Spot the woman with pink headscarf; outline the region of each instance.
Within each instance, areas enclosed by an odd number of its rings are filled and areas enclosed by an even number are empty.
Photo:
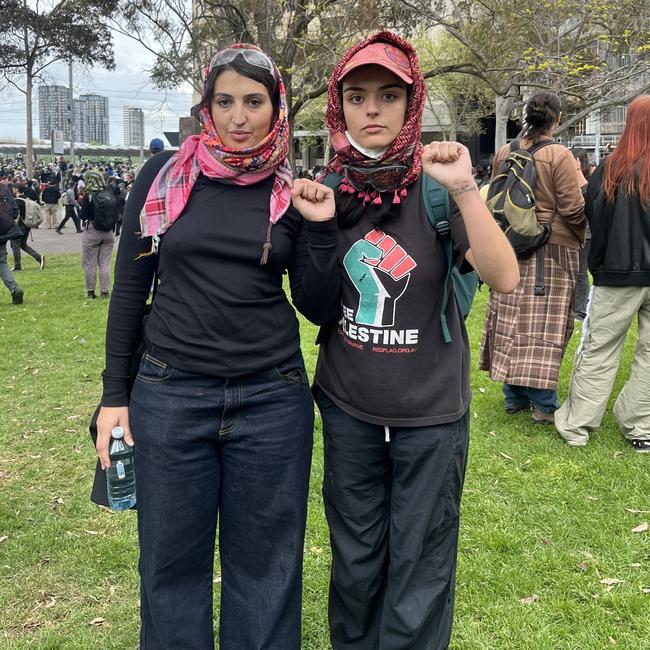
[[[332,191],[308,180],[293,181],[287,157],[289,138],[286,99],[280,73],[268,56],[253,46],[239,44],[218,52],[206,70],[204,92],[196,113],[203,126],[200,135],[188,138],[177,153],[160,152],[141,169],[127,203],[108,320],[102,408],[98,420],[97,452],[104,467],[109,464],[107,449],[112,427],[123,426],[127,442],[135,447],[141,587],[141,650],[213,649],[213,566],[217,518],[221,569],[220,648],[226,650],[262,648],[289,650],[300,649],[301,572],[313,430],[313,404],[300,350],[297,318],[283,290],[283,275],[287,270],[293,303],[310,321],[321,322],[336,308],[338,277],[335,262],[336,232]],[[142,332],[147,347],[130,395],[128,366]],[[158,284],[144,332],[141,325],[152,281]]]

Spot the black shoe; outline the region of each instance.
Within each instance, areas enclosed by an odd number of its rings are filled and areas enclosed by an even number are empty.
[[[13,272],[17,272],[22,271],[22,267],[20,266],[15,266],[11,268],[12,273]]]
[[[56,228],[54,229],[57,234],[62,235],[62,233],[60,229],[58,228]]]
[[[96,297],[95,291],[88,291],[87,294],[87,298],[90,299],[95,299]]]
[[[24,293],[22,289],[21,288],[17,286],[12,293],[12,304],[17,305],[22,304],[23,302]]]
[[[105,299],[109,298],[109,292],[101,292],[100,297]]]
[[[642,453],[650,453],[650,440],[637,440],[639,439],[630,441],[633,448],[635,452]]]
[[[526,411],[530,410],[530,406],[531,405],[528,404],[524,405],[510,406],[506,405],[505,410],[507,414],[514,414],[519,412]]]

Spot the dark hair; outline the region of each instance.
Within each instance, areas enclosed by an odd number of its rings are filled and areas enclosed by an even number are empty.
[[[524,114],[526,126],[524,135],[535,142],[546,131],[556,122],[560,115],[561,111],[561,103],[559,98],[556,94],[545,91],[537,93],[530,98],[526,104]]]
[[[582,173],[586,179],[591,175],[592,169],[590,163],[588,154],[586,150],[581,148],[572,148],[570,151],[576,160],[580,162],[580,165]]]
[[[214,85],[217,78],[221,73],[227,70],[231,70],[264,85],[268,92],[274,109],[272,123],[276,122],[279,111],[280,98],[279,83],[266,69],[247,63],[242,55],[237,55],[230,63],[214,67],[210,72],[204,84],[202,97],[200,103],[192,109],[192,115],[198,119],[199,111],[204,107],[209,108],[212,100]]]

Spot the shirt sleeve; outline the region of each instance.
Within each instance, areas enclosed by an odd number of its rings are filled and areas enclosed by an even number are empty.
[[[168,155],[158,154],[146,163],[134,183],[125,209],[123,225],[115,267],[115,278],[108,316],[106,334],[106,366],[102,374],[103,386],[102,406],[127,406],[129,402],[129,386],[131,359],[142,338],[143,319],[158,261],[158,255],[153,255],[137,258],[151,249],[151,237],[140,238],[140,216],[150,186],[158,172],[172,153]]]
[[[551,168],[557,203],[557,214],[569,225],[576,235],[584,237],[584,231],[586,224],[583,195],[579,185],[577,175],[575,171],[575,161],[569,149],[563,149],[562,154]]]
[[[301,221],[298,231],[292,263],[289,269],[290,286],[293,303],[297,310],[315,324],[320,325],[336,320],[340,299],[340,277],[337,265],[337,230],[336,217],[325,222],[308,222],[298,215]]]

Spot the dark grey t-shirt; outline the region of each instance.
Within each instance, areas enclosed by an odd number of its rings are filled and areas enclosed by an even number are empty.
[[[447,344],[443,340],[440,323],[440,310],[447,267],[443,246],[427,218],[418,179],[405,198],[398,218],[385,224],[381,230],[373,229],[365,215],[352,229],[338,229],[337,257],[342,279],[342,313],[336,327],[331,328],[321,343],[315,379],[316,384],[346,413],[363,421],[386,426],[424,426],[452,422],[460,418],[468,408],[470,399],[469,374],[469,346],[463,318],[455,302],[450,300],[447,315],[452,342]],[[460,212],[452,202],[450,220],[455,259],[462,273],[472,269],[464,259],[469,243]]]

